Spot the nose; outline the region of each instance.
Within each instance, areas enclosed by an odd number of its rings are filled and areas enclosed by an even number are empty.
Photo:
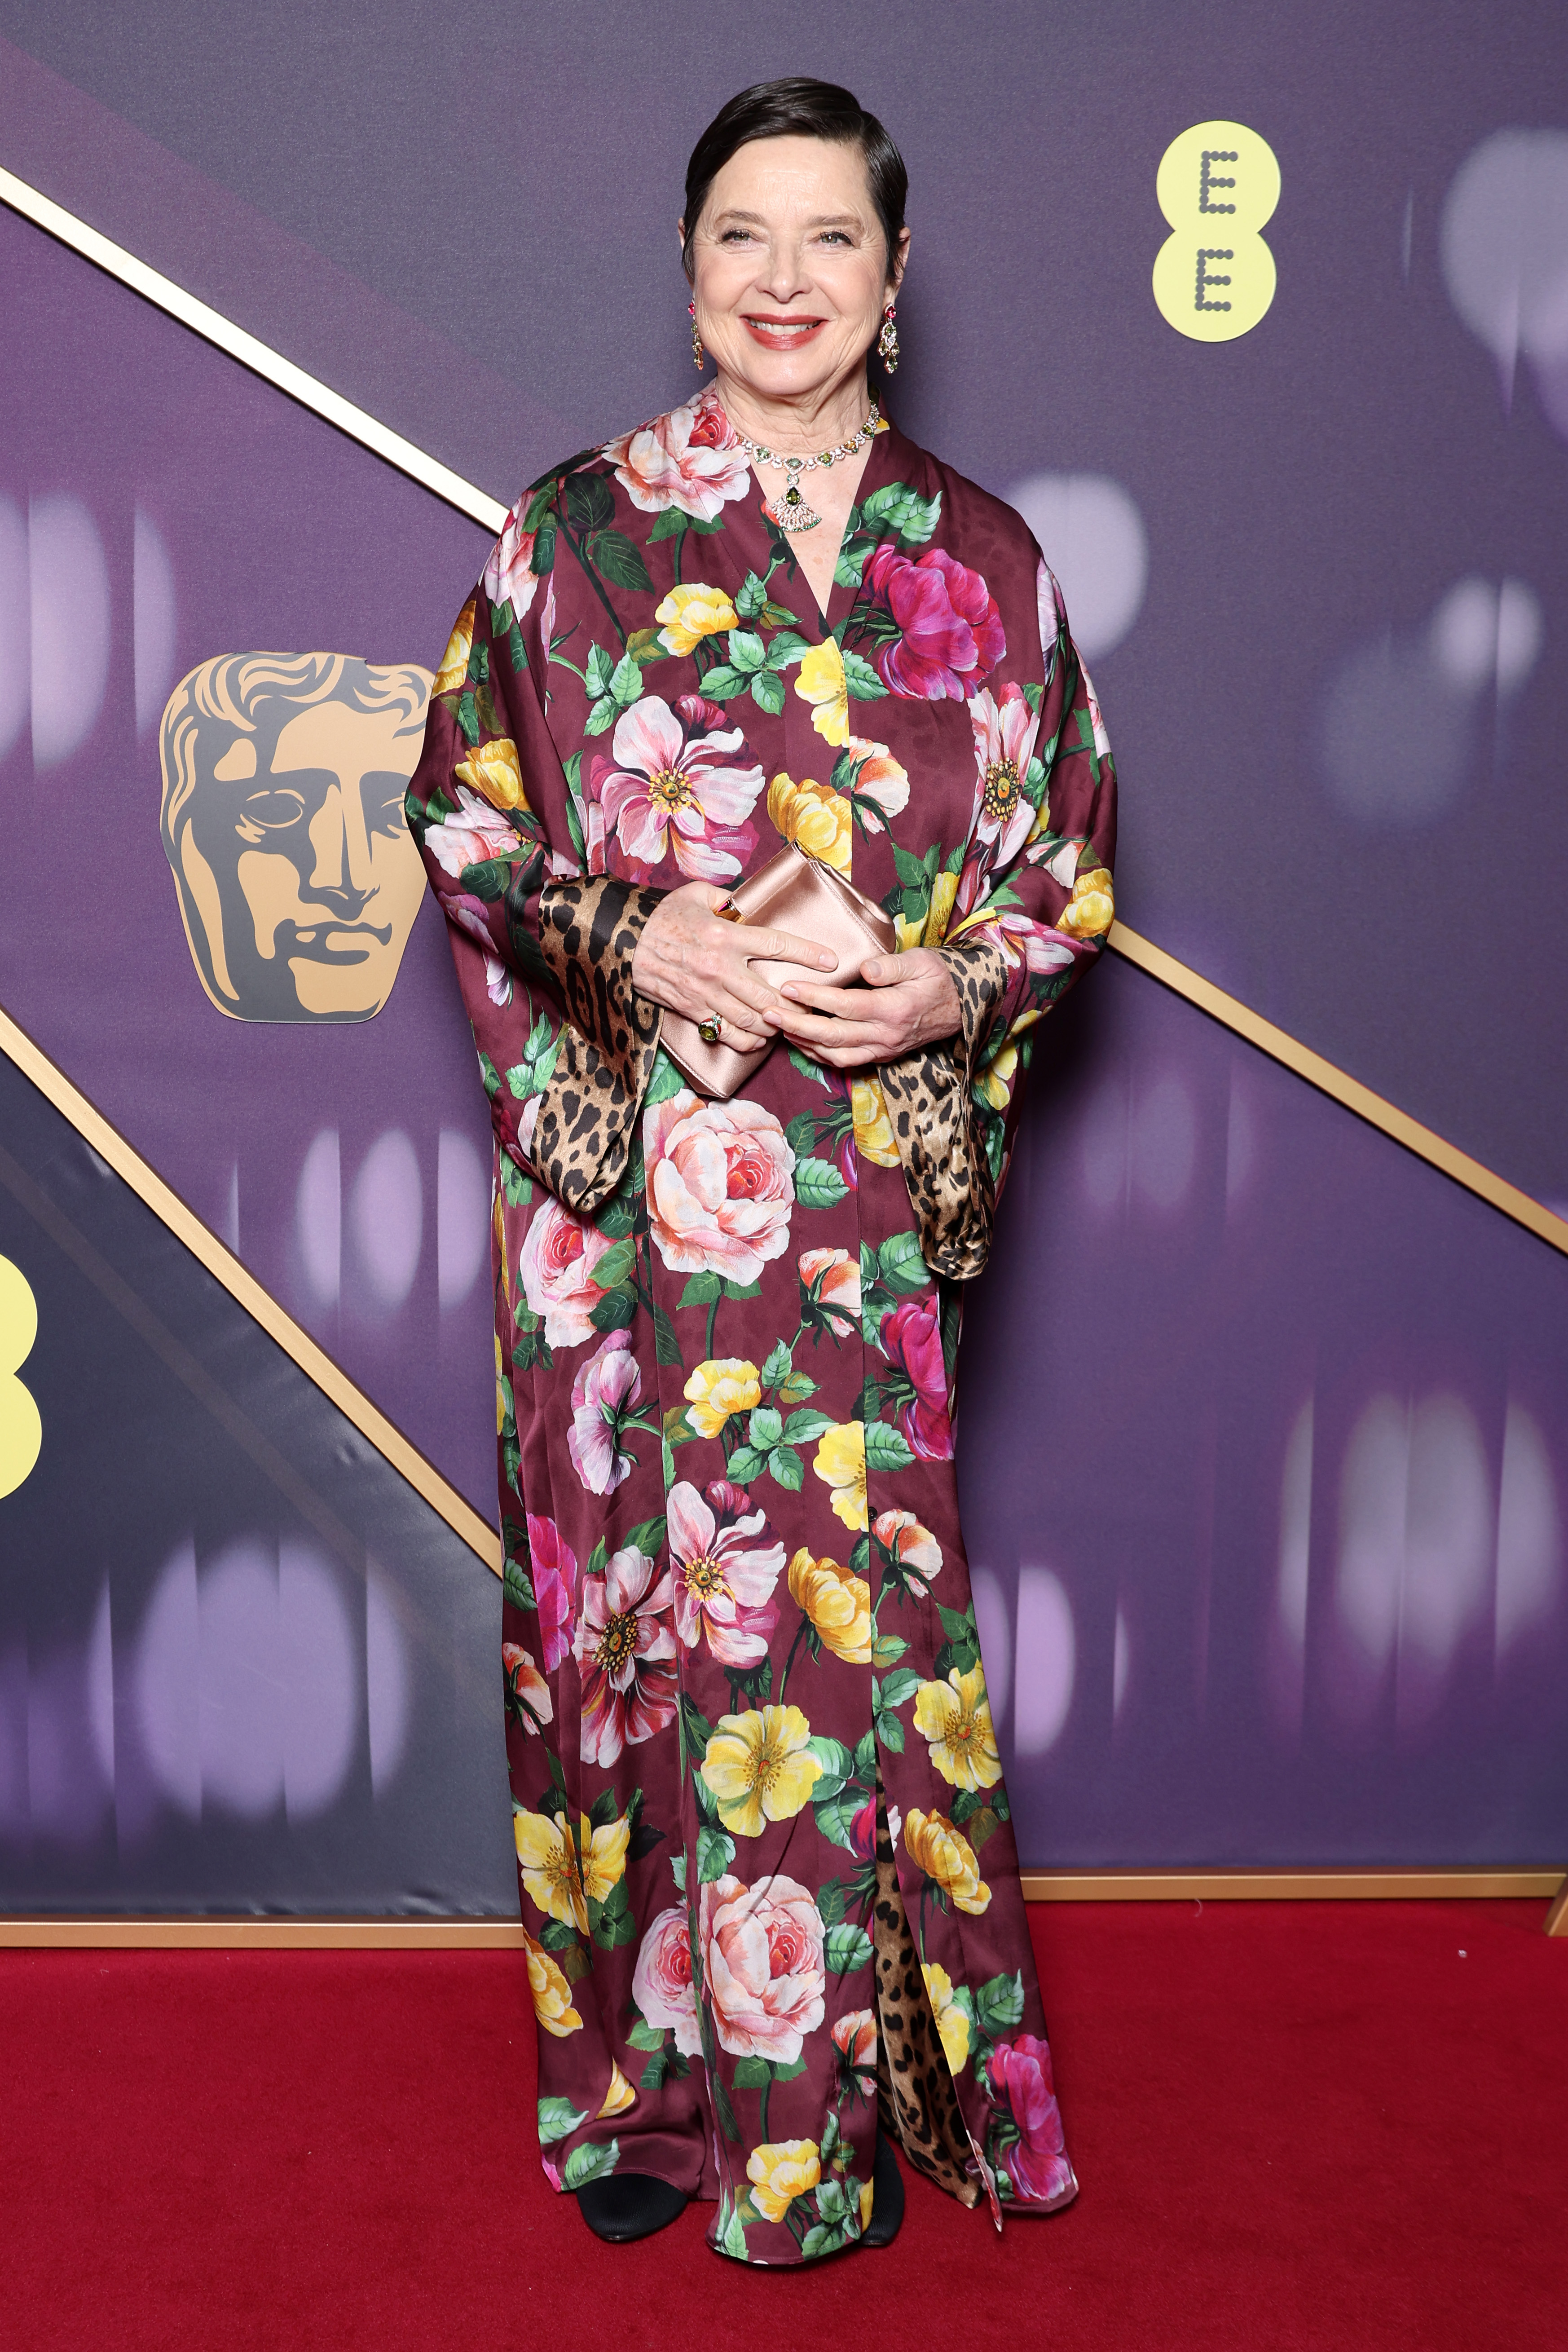
[[[356,919],[373,894],[371,850],[360,789],[340,782],[329,787],[308,826],[315,859],[308,885],[315,897],[348,919]]]
[[[759,289],[769,299],[784,305],[806,291],[808,280],[803,260],[805,240],[799,236],[780,236],[774,240],[758,279]]]

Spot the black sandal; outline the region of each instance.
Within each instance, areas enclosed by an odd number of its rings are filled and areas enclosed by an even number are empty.
[[[597,2237],[608,2243],[626,2243],[652,2235],[676,2221],[688,2200],[685,2195],[660,2178],[631,2172],[611,2175],[585,2184],[575,2192],[583,2220]]]

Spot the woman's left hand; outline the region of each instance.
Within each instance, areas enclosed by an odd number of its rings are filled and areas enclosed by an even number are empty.
[[[960,1003],[953,979],[939,956],[929,949],[912,949],[894,957],[872,957],[861,971],[872,992],[828,987],[804,980],[785,982],[779,992],[786,1009],[774,1014],[783,1033],[810,1052],[821,1063],[844,1070],[894,1061],[919,1047],[954,1034],[960,1028]]]

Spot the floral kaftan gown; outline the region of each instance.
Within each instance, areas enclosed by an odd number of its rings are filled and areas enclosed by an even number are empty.
[[[1019,516],[886,426],[875,437],[822,615],[712,389],[540,481],[512,513],[447,647],[407,809],[450,931],[497,1138],[494,1252],[507,1744],[528,1964],[539,2029],[539,2131],[547,2174],[566,2190],[622,2168],[717,2201],[710,2241],[730,2256],[776,2265],[813,2260],[855,2242],[870,2214],[880,2040],[912,2000],[939,2073],[885,2107],[915,2160],[967,2202],[1041,2212],[1072,2197],[956,1511],[952,1419],[961,1279],[982,1264],[1034,1024],[1094,955],[1112,918],[1114,770],[1054,581]],[[902,942],[941,951],[965,1007],[960,1035],[904,1063],[844,1077],[781,1041],[734,1100],[705,1104],[658,1046],[660,1011],[631,989],[631,950],[662,892],[693,879],[731,886],[791,841],[833,866],[894,914]]]

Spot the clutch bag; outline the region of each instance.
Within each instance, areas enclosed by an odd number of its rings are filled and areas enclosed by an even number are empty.
[[[721,912],[727,919],[783,929],[830,950],[839,959],[834,971],[809,975],[824,986],[856,985],[863,962],[873,956],[897,953],[897,927],[884,909],[828,866],[790,844],[737,887]],[[766,1060],[776,1040],[747,1052],[702,1040],[696,1023],[666,1010],[661,1033],[663,1045],[695,1090],[711,1099],[728,1100]],[[773,987],[809,976],[800,964],[754,958],[758,973]]]

